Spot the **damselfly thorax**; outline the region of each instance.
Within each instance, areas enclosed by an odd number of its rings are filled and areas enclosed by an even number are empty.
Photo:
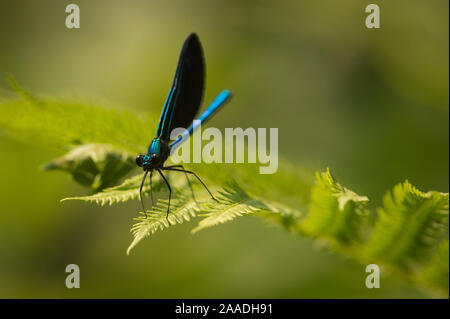
[[[136,157],[136,163],[139,167],[143,167],[146,171],[158,168],[162,168],[164,163],[168,158],[170,153],[169,142],[158,137],[153,139],[148,149],[148,153],[144,155],[140,155]]]

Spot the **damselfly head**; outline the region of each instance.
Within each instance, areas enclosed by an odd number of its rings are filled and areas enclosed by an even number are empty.
[[[155,162],[155,155],[151,155],[145,154],[147,155],[138,155],[136,158],[136,163],[139,167],[143,167],[145,171],[153,167],[153,162]]]
[[[144,156],[146,155],[138,155],[136,158],[136,162],[137,166],[142,167],[144,164]]]
[[[160,156],[157,154],[148,154],[144,155],[138,155],[136,158],[136,162],[137,166],[141,167],[145,170],[150,170],[160,166],[161,160]]]

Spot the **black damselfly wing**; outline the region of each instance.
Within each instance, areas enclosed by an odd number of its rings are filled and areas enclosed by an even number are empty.
[[[173,83],[165,103],[158,126],[157,132],[157,136],[165,140],[169,140],[171,131],[175,128],[180,127],[186,128],[191,124],[199,109],[202,99],[204,87],[205,69],[202,48],[199,39],[196,34],[192,33],[185,41],[181,51]]]

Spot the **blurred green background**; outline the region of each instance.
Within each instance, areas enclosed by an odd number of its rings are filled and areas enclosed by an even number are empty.
[[[371,1],[294,1],[282,0],[260,1],[60,1],[26,1],[0,0],[0,98],[14,97],[4,77],[12,73],[21,85],[35,93],[55,96],[110,101],[138,113],[161,109],[172,80],[182,41],[191,32],[197,32],[203,44],[207,66],[207,82],[205,101],[210,101],[223,87],[233,90],[236,98],[213,120],[216,127],[279,127],[279,154],[311,172],[329,167],[343,184],[379,204],[383,193],[397,183],[407,179],[422,190],[449,191],[448,1],[376,1],[381,10],[381,29],[365,28],[365,7]],[[127,258],[125,251],[132,238],[128,231],[139,206],[138,201],[102,208],[82,203],[58,203],[61,198],[86,192],[62,173],[44,173],[38,168],[61,153],[20,143],[0,132],[0,298],[281,298],[387,298],[430,297],[420,288],[411,286],[392,277],[381,281],[381,288],[369,290],[364,286],[365,274],[363,265],[317,249],[311,241],[265,225],[258,218],[246,218],[191,236],[192,223],[166,230],[145,241]],[[77,2],[81,11],[81,28],[70,30],[65,27],[65,5]],[[72,262],[81,267],[81,289],[66,289],[65,284],[65,266]]]

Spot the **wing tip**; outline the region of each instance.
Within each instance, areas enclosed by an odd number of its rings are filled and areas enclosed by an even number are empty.
[[[187,37],[185,41],[185,43],[193,42],[197,42],[200,43],[200,41],[199,37],[196,32],[191,32]]]

